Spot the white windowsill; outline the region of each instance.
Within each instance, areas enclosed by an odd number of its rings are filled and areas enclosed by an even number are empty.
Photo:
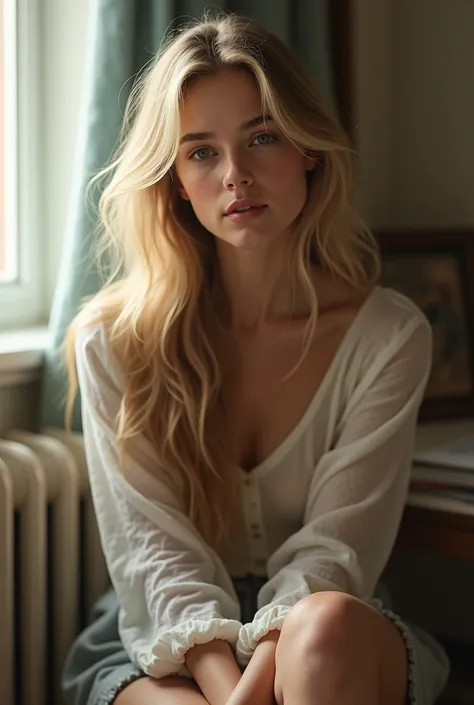
[[[0,387],[24,384],[38,379],[43,360],[48,338],[48,330],[45,326],[16,331],[11,331],[0,333]]]

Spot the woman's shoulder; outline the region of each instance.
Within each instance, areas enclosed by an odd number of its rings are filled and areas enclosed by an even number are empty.
[[[349,357],[359,375],[362,371],[370,372],[400,356],[409,358],[414,364],[418,361],[421,368],[429,364],[432,352],[432,331],[428,319],[416,303],[403,294],[393,289],[377,286],[373,290],[361,309],[349,352]]]
[[[412,339],[412,345],[420,344],[420,352],[431,354],[432,335],[429,321],[417,304],[399,291],[377,284],[364,289],[356,289],[340,282],[328,281],[320,277],[317,284],[322,294],[320,298],[322,304],[320,311],[338,319],[344,333],[338,357],[340,370],[346,370],[348,365],[357,369],[363,368],[377,357],[381,359],[400,349],[407,340]]]
[[[432,350],[432,335],[429,321],[419,307],[409,298],[397,291],[377,285],[366,299],[351,330],[348,334],[338,369],[338,380],[342,381],[341,394],[338,398],[344,409],[344,414],[353,407],[372,384],[386,372],[389,377],[398,379],[399,388],[415,388],[421,381],[426,379],[431,366]]]
[[[426,316],[415,302],[400,292],[390,288],[379,286],[375,287],[365,304],[368,310],[364,319],[366,332],[371,331],[372,335],[388,337],[393,339],[418,329],[431,331],[431,326]]]
[[[124,309],[125,303],[125,295],[123,289],[117,283],[106,286],[87,301],[76,316],[72,324],[72,329],[74,333],[75,352],[77,357],[87,358],[91,356],[97,357],[105,362],[115,362],[113,352],[117,347],[117,324]]]
[[[76,355],[87,359],[91,356],[96,356],[102,359],[106,358],[109,353],[109,333],[110,327],[104,319],[82,318],[77,325],[75,340],[75,345]]]
[[[359,289],[338,280],[331,280],[318,272],[315,278],[315,288],[318,292],[320,303],[319,309],[321,313],[327,312],[331,315],[336,314],[341,320],[346,322],[349,330],[363,331],[365,338],[369,332],[380,334],[383,330],[385,335],[392,335],[406,327],[419,327],[430,328],[429,323],[425,315],[413,300],[396,290],[384,286],[379,283],[365,288]]]
[[[77,367],[87,369],[90,376],[96,379],[96,381],[113,382],[115,386],[122,387],[123,383],[120,366],[111,341],[111,323],[105,318],[85,318],[78,324],[75,339],[75,354]]]

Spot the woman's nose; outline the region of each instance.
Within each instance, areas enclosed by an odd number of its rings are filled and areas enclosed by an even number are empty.
[[[248,167],[242,158],[233,157],[229,159],[224,177],[224,185],[226,189],[232,190],[244,186],[250,186],[253,182],[253,177]]]

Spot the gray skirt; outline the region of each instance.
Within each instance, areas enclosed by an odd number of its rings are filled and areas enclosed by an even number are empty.
[[[144,676],[143,672],[132,664],[124,649],[118,633],[119,606],[114,590],[109,590],[95,605],[90,625],[78,636],[71,649],[63,671],[63,691],[68,705],[111,705],[121,690],[135,680]],[[388,591],[380,584],[374,598],[366,601],[386,616],[398,629],[404,641],[407,653],[408,669],[407,693],[409,705],[433,705],[446,684],[449,673],[449,660],[443,648],[433,637],[423,630],[403,620],[392,611]],[[234,579],[234,583],[242,609],[242,622],[250,622],[256,610],[257,593],[266,580],[252,576]]]

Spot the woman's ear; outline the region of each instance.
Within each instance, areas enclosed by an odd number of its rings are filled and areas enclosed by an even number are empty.
[[[178,191],[178,193],[183,200],[185,200],[189,201],[190,199],[179,178],[175,173],[174,177],[176,182],[176,186]]]
[[[170,175],[172,182],[173,182],[178,193],[181,198],[188,201],[190,200],[188,195],[181,182],[177,174],[174,164],[170,171]]]
[[[306,171],[313,171],[318,164],[322,162],[324,158],[323,153],[315,151],[312,151],[307,153],[305,157],[304,164]]]

